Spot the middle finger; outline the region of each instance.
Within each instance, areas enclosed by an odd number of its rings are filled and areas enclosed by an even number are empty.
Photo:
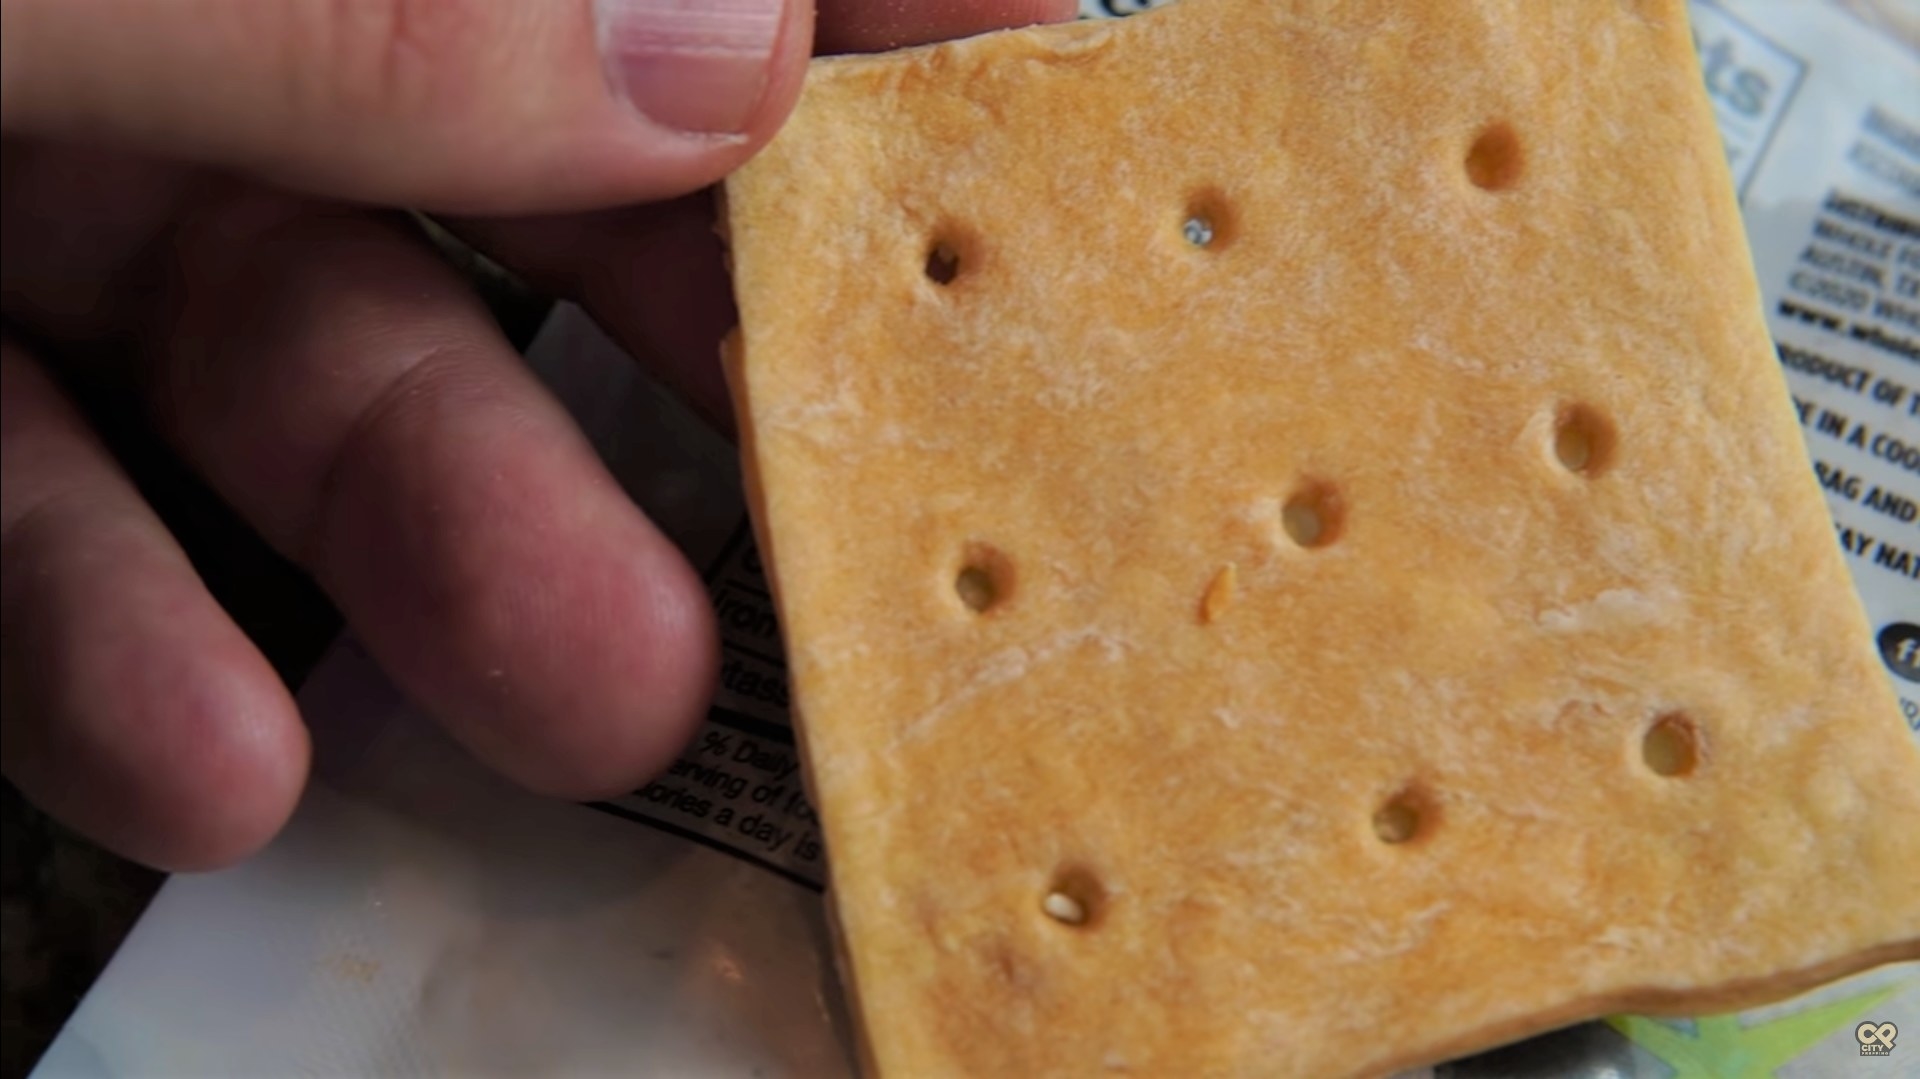
[[[191,209],[173,238],[173,270],[146,336],[161,343],[150,360],[148,390],[157,424],[182,453],[275,546],[311,571],[388,672],[484,760],[536,790],[575,797],[627,789],[666,763],[698,721],[715,667],[714,630],[698,579],[666,537],[624,496],[567,416],[524,367],[463,283],[403,223],[239,185],[213,194]]]

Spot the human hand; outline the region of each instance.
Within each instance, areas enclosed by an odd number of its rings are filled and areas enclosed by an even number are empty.
[[[292,700],[263,657],[208,594],[185,555],[59,386],[64,374],[126,381],[164,441],[274,547],[313,576],[394,681],[484,761],[537,792],[581,798],[629,790],[669,761],[700,719],[716,666],[715,630],[698,576],[606,473],[568,417],[524,368],[478,302],[393,206],[426,210],[531,281],[578,299],[625,345],[711,416],[727,409],[715,348],[733,316],[707,199],[700,193],[769,139],[793,104],[814,41],[834,52],[882,48],[1072,15],[1073,0],[820,0],[817,28],[809,0],[176,0],[0,0],[0,116],[5,132],[0,208],[0,620],[5,774],[42,807],[118,852],[171,870],[220,866],[254,851],[282,826],[306,779],[309,742]]]

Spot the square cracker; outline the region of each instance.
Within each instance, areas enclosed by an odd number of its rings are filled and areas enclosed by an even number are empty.
[[[777,587],[811,780],[832,857],[832,897],[870,1065],[885,1075],[1382,1073],[1612,1010],[1717,1010],[1920,950],[1920,763],[1875,660],[1771,351],[1732,193],[1679,0],[1188,0],[1137,20],[1002,34],[894,55],[817,63],[792,122],[727,188],[741,328],[729,355],[757,524]]]

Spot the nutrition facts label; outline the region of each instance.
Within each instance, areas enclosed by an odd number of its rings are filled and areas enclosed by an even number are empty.
[[[707,579],[720,630],[723,655],[717,701],[721,706],[785,726],[789,721],[789,691],[779,632],[769,588],[749,526],[742,520]]]
[[[803,790],[799,757],[789,721],[786,672],[772,600],[748,525],[741,521],[705,578],[720,627],[723,656],[719,688],[706,722],[684,754],[657,780],[622,798],[594,804],[593,808],[648,824],[759,865],[807,888],[821,890],[825,877],[824,856],[814,811]]]
[[[1916,581],[1920,576],[1920,410],[1920,234],[1920,221],[1909,220],[1868,200],[1833,189],[1815,212],[1803,249],[1786,272],[1786,288],[1775,303],[1777,349],[1795,387],[1795,406],[1819,477],[1835,510],[1843,547],[1868,566]],[[1916,175],[1920,177],[1920,153],[1915,154]]]
[[[1769,322],[1812,464],[1908,725],[1920,736],[1920,115],[1913,100],[1856,101],[1843,111],[1822,106],[1818,81],[1803,89],[1806,119],[1789,117],[1755,175],[1743,204]]]
[[[1702,73],[1737,190],[1744,193],[1765,155],[1800,86],[1808,64],[1783,45],[1714,3],[1696,2],[1690,6],[1690,19]]]

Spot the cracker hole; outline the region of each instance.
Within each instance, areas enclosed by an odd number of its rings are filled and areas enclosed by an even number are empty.
[[[968,545],[961,565],[954,578],[954,593],[966,608],[977,614],[984,614],[1003,605],[1011,593],[1013,573],[1011,563],[1004,554],[989,545],[976,543]]]
[[[1431,800],[1416,788],[1410,787],[1401,790],[1386,801],[1376,811],[1372,819],[1373,832],[1381,842],[1390,845],[1405,844],[1430,832],[1436,815]]]
[[[946,240],[938,240],[929,248],[924,267],[927,278],[942,287],[951,284],[958,276],[961,266],[960,252],[954,244]]]
[[[1233,239],[1234,221],[1231,209],[1223,194],[1210,188],[1196,192],[1188,199],[1180,226],[1181,238],[1192,248],[1216,251],[1225,247]]]
[[[1644,733],[1641,743],[1641,756],[1646,767],[1657,775],[1676,778],[1690,775],[1698,766],[1700,754],[1699,731],[1687,717],[1678,713],[1670,713],[1655,720]]]
[[[1524,152],[1517,133],[1510,124],[1499,122],[1488,125],[1482,130],[1471,145],[1465,159],[1465,171],[1470,181],[1481,189],[1495,192],[1510,189],[1518,183],[1524,170]]]
[[[1336,490],[1326,483],[1309,482],[1296,491],[1282,506],[1281,523],[1289,539],[1298,546],[1309,549],[1324,547],[1337,538],[1343,523],[1343,506]]]
[[[991,576],[984,568],[976,566],[966,566],[956,577],[955,590],[962,602],[970,609],[976,612],[983,612],[991,608],[997,600],[997,591]]]
[[[1556,418],[1554,430],[1553,447],[1555,458],[1568,472],[1589,476],[1597,475],[1611,463],[1616,439],[1612,424],[1595,409],[1583,404],[1573,404],[1562,408]]]
[[[1041,900],[1041,911],[1052,920],[1064,926],[1083,928],[1093,925],[1103,913],[1106,896],[1104,887],[1093,873],[1083,867],[1070,866],[1063,868],[1055,874]]]

